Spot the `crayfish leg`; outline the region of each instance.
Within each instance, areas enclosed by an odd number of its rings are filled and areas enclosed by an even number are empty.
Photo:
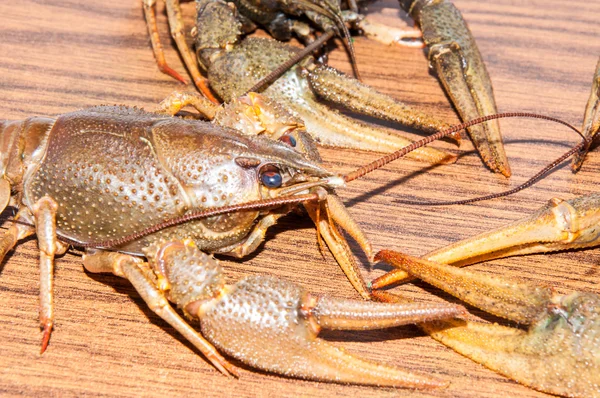
[[[49,196],[44,196],[35,203],[32,209],[35,221],[36,232],[40,254],[40,324],[43,331],[42,341],[41,354],[46,350],[50,337],[52,331],[54,318],[53,299],[54,259],[56,254],[60,254],[66,252],[67,246],[61,244],[57,241],[56,230],[56,213],[59,205]]]
[[[184,25],[178,0],[165,0],[166,4],[169,23],[171,27],[171,33],[174,40],[188,70],[196,86],[204,96],[214,104],[219,104],[220,102],[213,94],[209,87],[208,80],[201,76],[194,57],[191,52],[185,40]],[[155,12],[156,0],[143,0],[143,8],[147,27],[151,41],[153,51],[157,65],[160,71],[172,77],[182,83],[187,85],[187,81],[176,71],[167,64],[158,31]]]
[[[181,110],[187,106],[191,106],[197,110],[203,116],[210,120],[214,119],[217,112],[220,108],[220,106],[215,104],[204,97],[194,92],[175,91],[162,101],[156,111],[158,113],[162,113],[174,116]]]
[[[209,87],[208,80],[202,77],[198,68],[196,59],[189,47],[185,39],[184,26],[179,0],[165,0],[169,24],[171,29],[171,34],[176,44],[180,54],[196,86],[205,97],[215,104],[220,104],[219,100],[213,95]]]
[[[159,70],[164,73],[172,77],[182,83],[187,85],[187,81],[176,71],[169,66],[166,61],[163,48],[160,42],[160,39],[158,31],[156,17],[154,8],[156,4],[156,0],[143,0],[143,7],[147,26],[151,41],[153,51]]]
[[[232,375],[237,377],[237,369],[231,364],[217,351],[215,347],[194,330],[186,321],[179,316],[169,303],[164,293],[159,287],[157,281],[148,264],[135,257],[115,252],[88,251],[83,258],[85,268],[91,272],[109,272],[129,280],[151,310],[175,329],[192,344],[220,371],[225,375]]]
[[[18,241],[34,234],[36,230],[31,226],[18,223],[13,223],[0,238],[0,263],[11,249],[12,250]],[[21,209],[14,218],[17,221],[24,221],[33,225],[31,218],[31,215],[28,209]]]
[[[579,153],[574,156],[572,164],[572,169],[574,172],[579,171],[594,138],[600,129],[600,121],[598,118],[598,111],[600,107],[600,58],[596,66],[596,71],[593,78],[592,87],[585,110],[582,130],[585,138],[588,140],[586,145]]]
[[[263,242],[268,228],[276,224],[277,220],[285,215],[285,213],[279,214],[269,214],[261,218],[256,224],[252,230],[243,241],[237,243],[231,246],[225,247],[213,252],[216,253],[222,254],[238,258],[243,258],[257,250],[258,246]]]

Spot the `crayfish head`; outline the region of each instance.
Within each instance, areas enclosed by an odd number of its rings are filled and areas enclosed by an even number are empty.
[[[241,134],[249,137],[247,152],[235,159],[237,165],[247,169],[255,168],[262,198],[273,198],[297,194],[307,194],[311,188],[320,187],[331,189],[343,185],[344,181],[321,166],[321,160],[315,142],[307,132],[302,120],[285,106],[262,94],[250,93],[233,100],[220,110],[213,121],[216,125],[233,129]]]

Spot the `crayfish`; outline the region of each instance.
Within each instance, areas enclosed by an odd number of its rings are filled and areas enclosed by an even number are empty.
[[[109,272],[129,280],[152,311],[172,326],[205,355],[224,375],[236,374],[235,368],[214,347],[254,367],[295,377],[353,383],[413,387],[441,387],[446,382],[357,358],[316,338],[321,329],[373,329],[459,316],[466,311],[458,305],[391,304],[337,299],[311,295],[295,284],[264,276],[247,278],[234,285],[226,285],[220,266],[209,253],[243,257],[255,251],[264,239],[268,227],[301,203],[355,288],[366,298],[371,297],[340,228],[352,236],[371,259],[371,245],[333,190],[435,140],[502,115],[490,116],[438,133],[341,177],[321,167],[314,143],[300,122],[281,105],[261,95],[251,93],[220,108],[197,94],[174,92],[154,113],[122,106],[102,106],[64,114],[55,119],[37,117],[0,124],[1,152],[0,207],[12,206],[19,209],[13,224],[0,239],[0,259],[23,238],[36,234],[40,251],[40,320],[43,331],[42,352],[46,349],[53,326],[53,257],[66,251],[69,245],[85,249],[83,264],[89,272]],[[190,104],[212,123],[173,116]],[[200,318],[202,337],[168,304],[173,301],[189,318]]]
[[[440,380],[357,358],[316,338],[320,329],[371,329],[459,316],[465,309],[451,305],[399,305],[313,296],[295,284],[264,276],[251,277],[232,285],[226,285],[218,262],[206,252],[242,257],[256,250],[264,238],[266,230],[298,204],[303,204],[336,258],[361,294],[369,295],[339,226],[353,236],[370,258],[371,246],[334,193],[334,188],[376,169],[374,165],[342,177],[320,167],[315,147],[300,121],[269,99],[253,93],[220,108],[197,94],[173,93],[155,113],[122,106],[100,106],[62,115],[55,119],[37,117],[0,124],[1,152],[0,207],[11,205],[19,209],[13,224],[0,239],[0,259],[22,239],[36,234],[40,251],[40,320],[43,331],[42,352],[46,349],[53,326],[53,268],[55,255],[64,253],[70,245],[85,249],[83,263],[88,272],[110,272],[129,280],[150,308],[202,352],[222,373],[236,375],[236,370],[215,347],[252,366],[290,376],[352,383],[415,387],[439,387],[448,384]],[[189,104],[213,123],[172,116]],[[200,318],[202,335],[198,334],[167,302],[174,302],[189,318]]]
[[[299,49],[272,39],[245,37],[254,27],[252,20],[265,27],[277,37],[284,25],[287,38],[298,24],[295,18],[301,16],[307,17],[321,29],[328,29],[348,35],[344,20],[361,20],[355,12],[343,15],[339,3],[326,1],[277,2],[267,5],[255,1],[239,0],[227,2],[220,0],[200,0],[196,2],[197,20],[194,30],[197,62],[185,41],[185,30],[178,0],[167,0],[166,4],[172,35],[183,59],[200,91],[214,101],[218,101],[213,93],[226,102],[257,89],[255,85],[283,64],[298,55]],[[327,145],[383,152],[391,152],[409,144],[406,140],[389,130],[352,119],[326,105],[327,101],[353,112],[398,123],[429,133],[445,129],[448,124],[374,90],[368,86],[308,57],[269,85],[263,92],[286,105],[305,121],[308,131],[318,142]],[[481,116],[497,113],[490,80],[476,45],[459,11],[449,1],[403,1],[399,3],[422,26],[431,64],[436,70],[464,121],[471,120]],[[491,170],[510,176],[510,171],[497,121],[490,121],[469,130],[474,143],[484,161]],[[144,9],[156,59],[161,70],[182,80],[164,61],[154,13],[155,0],[145,0]],[[421,160],[430,162],[451,161],[447,154],[430,152],[427,156],[420,156]],[[201,76],[200,69],[207,75],[206,79]]]

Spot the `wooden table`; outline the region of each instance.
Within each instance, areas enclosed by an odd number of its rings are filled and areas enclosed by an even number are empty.
[[[204,396],[449,396],[539,396],[544,395],[504,378],[438,344],[413,326],[364,333],[324,333],[323,337],[371,359],[386,361],[452,381],[449,389],[425,392],[299,381],[257,372],[244,366],[239,381],[223,377],[168,325],[150,312],[128,282],[114,276],[86,274],[77,255],[67,253],[56,261],[56,327],[47,353],[39,356],[37,246],[33,238],[23,243],[0,265],[0,394],[40,396],[157,396],[198,394]],[[120,103],[151,108],[180,84],[158,72],[151,52],[139,1],[26,0],[0,3],[0,106],[2,118],[17,119],[35,115],[54,115],[93,105]],[[515,187],[579,140],[564,127],[545,122],[507,119],[501,123],[514,175],[509,181],[486,170],[467,140],[458,151],[449,143],[436,144],[462,154],[456,164],[430,168],[409,160],[398,161],[339,191],[345,202],[377,249],[394,248],[416,255],[522,217],[555,196],[567,199],[597,190],[600,155],[592,152],[581,172],[575,175],[565,165],[530,189],[509,197],[467,206],[421,207],[398,205],[394,199],[465,198]],[[456,0],[471,27],[493,81],[499,111],[541,112],[580,125],[600,47],[600,3],[583,1],[494,1]],[[294,279],[316,292],[345,297],[358,297],[328,252],[322,259],[310,221],[291,215],[270,231],[263,247],[244,261],[223,260],[231,282],[249,274],[266,273]],[[459,120],[436,79],[430,75],[422,50],[388,47],[357,37],[357,58],[365,81],[376,88],[452,122]],[[472,269],[550,285],[562,293],[574,290],[598,291],[600,252],[596,249],[505,259],[478,265]],[[378,154],[322,149],[327,167],[344,173],[376,158]],[[406,20],[392,0],[370,8],[379,20],[403,27]],[[430,293],[440,293],[422,283],[396,289],[421,300],[441,300]],[[158,17],[170,64],[183,73],[177,53],[170,46],[163,11]],[[339,49],[330,56],[331,64],[349,73],[345,52]],[[363,275],[369,280],[382,274],[386,266],[364,264]],[[192,21],[193,3],[183,4],[188,24]]]

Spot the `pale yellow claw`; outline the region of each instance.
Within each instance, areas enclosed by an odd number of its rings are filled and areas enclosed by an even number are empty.
[[[530,286],[526,284],[510,281],[506,282],[486,275],[480,275],[457,268],[387,250],[383,250],[377,254],[376,259],[385,261],[399,268],[424,281],[437,287],[470,304],[478,307],[490,313],[522,323],[530,323],[535,320],[539,313],[545,310],[550,301],[551,293],[550,289]]]
[[[530,216],[495,230],[488,232],[463,240],[426,254],[424,258],[431,261],[458,266],[464,266],[477,262],[510,256],[572,249],[593,247],[600,244],[600,193],[584,195],[568,201],[554,198]],[[378,289],[391,284],[406,282],[409,278],[409,274],[402,270],[394,270],[372,282],[372,287]]]
[[[493,370],[532,388],[552,394],[576,397],[600,397],[600,298],[597,294],[576,292],[566,296],[554,295],[551,289],[534,286],[504,278],[490,276],[416,258],[387,250],[379,253],[376,258],[384,260],[441,289],[473,305],[493,314],[530,326],[527,330],[471,321],[443,320],[421,325],[432,337],[456,351]]]

